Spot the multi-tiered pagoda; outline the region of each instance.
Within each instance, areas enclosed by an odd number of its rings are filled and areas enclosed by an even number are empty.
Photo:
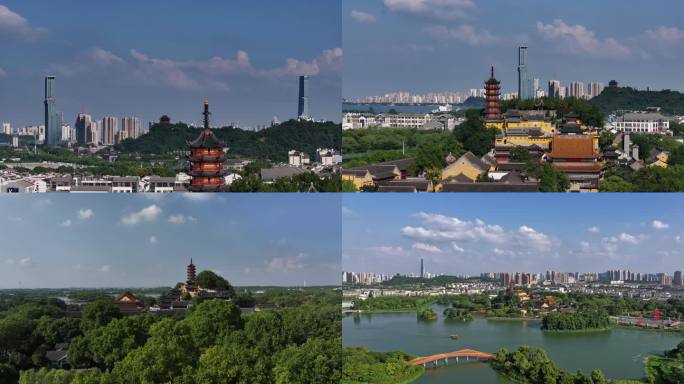
[[[195,291],[196,287],[196,268],[192,261],[191,257],[190,263],[187,267],[186,272],[186,290],[190,292]]]
[[[499,103],[500,91],[500,82],[494,76],[494,68],[492,65],[491,70],[491,75],[489,79],[485,83],[485,120],[496,120],[500,119],[500,107]]]
[[[189,174],[192,178],[188,190],[192,192],[216,192],[221,190],[225,183],[223,177],[225,173],[224,167],[225,157],[223,150],[226,145],[217,138],[211,130],[209,126],[209,106],[208,101],[204,101],[204,129],[200,134],[198,138],[188,143],[190,151],[188,158],[190,164],[189,169]]]

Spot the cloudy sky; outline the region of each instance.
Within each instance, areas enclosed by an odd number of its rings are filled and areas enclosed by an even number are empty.
[[[198,270],[211,269],[237,285],[335,285],[340,281],[340,197],[335,195],[267,194],[205,194],[76,196],[65,194],[53,194],[46,198],[31,196],[0,196],[0,288],[73,287],[113,287],[169,286],[185,279],[185,267],[192,256]]]
[[[200,123],[203,99],[210,98],[215,123],[239,122],[243,126],[268,124],[275,114],[283,121],[297,114],[297,75],[312,74],[310,110],[315,117],[339,121],[341,82],[341,34],[340,3],[336,1],[302,0],[234,0],[230,1],[210,0],[197,3],[180,0],[112,1],[95,3],[89,0],[59,2],[47,0],[0,0],[0,121],[8,121],[17,126],[43,123],[43,78],[47,75],[57,75],[57,104],[67,123],[74,123],[77,113],[83,111],[95,117],[133,115],[140,117],[144,124],[166,113],[174,120]]]
[[[643,88],[684,90],[684,77],[680,75],[681,64],[684,59],[684,26],[680,18],[684,11],[684,2],[677,0],[634,1],[610,0],[548,1],[544,0],[345,0],[343,4],[343,41],[345,52],[343,97],[358,97],[400,90],[415,92],[442,91],[466,91],[471,88],[480,88],[489,74],[489,66],[493,64],[504,91],[517,91],[517,46],[528,44],[529,72],[546,84],[549,79],[557,79],[567,84],[571,81],[599,81],[605,83],[614,78],[624,85]]]
[[[553,269],[572,272],[605,271],[609,269],[630,269],[643,272],[668,272],[684,269],[684,198],[677,194],[594,194],[584,195],[560,194],[493,194],[386,195],[381,199],[365,194],[345,194],[343,198],[342,266],[344,270],[383,273],[419,273],[420,257],[424,258],[427,272],[460,275],[476,275],[482,272],[520,271],[537,272]]]

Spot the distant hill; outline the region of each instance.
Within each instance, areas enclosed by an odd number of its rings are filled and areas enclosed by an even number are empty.
[[[230,156],[245,158],[267,159],[273,161],[287,161],[287,152],[292,149],[301,150],[312,156],[317,148],[330,148],[341,149],[341,125],[330,122],[323,123],[289,120],[277,126],[256,132],[227,127],[212,130],[216,136],[227,144]],[[136,139],[128,139],[119,144],[115,148],[124,153],[163,154],[186,149],[186,142],[195,139],[203,129],[189,127],[183,123],[177,124],[156,124],[151,127],[149,132]]]
[[[460,106],[467,108],[484,108],[485,104],[485,99],[482,97],[468,97],[464,102],[459,105]]]
[[[627,87],[606,87],[600,95],[591,99],[590,102],[605,112],[609,112],[617,110],[644,110],[649,107],[660,107],[662,113],[670,115],[684,115],[684,94],[676,91],[667,90],[657,91],[642,91]]]

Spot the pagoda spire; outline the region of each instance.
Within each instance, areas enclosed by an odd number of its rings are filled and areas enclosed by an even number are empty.
[[[491,76],[489,77],[494,78],[494,67],[492,64],[491,69]]]
[[[207,99],[205,99],[204,104],[204,110],[202,114],[203,114],[204,118],[204,129],[210,129],[209,124],[209,114],[210,116],[211,112],[209,112],[209,103]]]

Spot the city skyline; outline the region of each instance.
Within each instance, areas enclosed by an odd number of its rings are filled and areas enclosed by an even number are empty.
[[[198,270],[213,270],[237,286],[295,286],[340,285],[340,212],[339,197],[325,194],[305,195],[242,194],[238,195],[190,194],[160,194],[130,195],[123,194],[106,197],[84,195],[74,198],[67,195],[56,195],[49,198],[16,197],[0,199],[0,229],[0,241],[4,244],[0,259],[0,288],[133,287],[171,286],[184,279],[186,266],[192,256]],[[306,225],[289,225],[293,218]],[[267,212],[269,220],[263,220]]]
[[[608,83],[613,78],[622,85],[642,88],[684,90],[684,81],[676,76],[676,63],[684,57],[684,32],[676,16],[684,6],[674,1],[660,1],[661,7],[650,4],[632,4],[628,7],[620,7],[617,1],[593,2],[579,6],[575,3],[551,4],[540,1],[523,2],[456,0],[439,1],[429,0],[383,0],[369,1],[351,0],[343,3],[343,38],[346,49],[343,96],[350,99],[404,90],[414,93],[440,92],[449,90],[462,91],[472,88],[481,88],[482,79],[486,79],[489,67],[494,65],[504,92],[518,91],[518,46],[528,46],[527,71],[530,79],[539,78],[543,90],[550,80],[559,80],[566,85],[573,81]],[[605,16],[621,8],[621,18],[616,19]]]
[[[63,4],[44,2],[29,3],[10,0],[0,3],[0,48],[10,53],[0,67],[0,120],[19,127],[44,124],[43,83],[46,76],[56,76],[55,98],[56,110],[63,113],[65,124],[72,124],[78,113],[86,113],[98,118],[105,116],[138,116],[145,126],[163,115],[169,115],[173,121],[201,124],[201,101],[208,98],[215,107],[213,123],[222,125],[234,123],[244,127],[267,126],[275,114],[281,121],[297,117],[298,75],[310,75],[310,114],[317,119],[339,121],[341,78],[341,40],[339,4],[313,1],[281,2],[264,7],[254,2],[207,2],[201,7],[178,1],[166,2],[152,1],[136,5],[136,12],[131,12],[127,2],[96,6],[81,0]],[[119,20],[126,20],[126,29],[118,23],[96,22],[104,15]],[[78,23],[64,23],[63,20],[82,20]],[[308,33],[309,28],[315,29],[317,34]],[[304,30],[298,27],[303,24],[310,26]]]
[[[603,272],[617,268],[645,273],[665,273],[671,276],[674,271],[684,269],[681,259],[684,240],[684,224],[676,196],[636,194],[630,196],[617,194],[593,195],[538,195],[512,194],[503,199],[497,194],[438,195],[428,199],[410,196],[387,196],[380,200],[359,195],[343,196],[342,268],[346,271],[392,274],[419,274],[421,257],[425,259],[425,271],[436,274],[476,276],[484,272],[542,272],[549,270],[568,272]]]

